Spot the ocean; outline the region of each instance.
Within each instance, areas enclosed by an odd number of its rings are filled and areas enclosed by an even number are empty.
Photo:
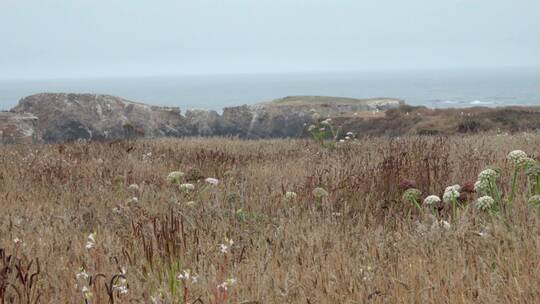
[[[540,105],[540,68],[530,69],[451,70],[351,72],[260,74],[211,75],[115,78],[69,79],[47,80],[0,80],[0,110],[7,110],[16,105],[22,97],[41,92],[95,93],[115,95],[131,100],[155,105],[178,106],[183,111],[189,108],[221,110],[223,107],[257,103],[287,96],[303,95],[335,96],[356,98],[389,97],[400,98],[413,105],[422,105],[435,108],[485,106],[528,105]]]

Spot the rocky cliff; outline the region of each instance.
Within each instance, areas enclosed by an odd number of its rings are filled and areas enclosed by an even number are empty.
[[[107,139],[131,137],[141,137],[180,136],[188,134],[184,119],[181,115],[179,108],[157,107],[130,101],[117,97],[106,95],[82,94],[55,94],[45,93],[30,96],[22,99],[12,111],[19,113],[31,113],[38,117],[37,127],[43,135],[43,139],[48,142],[67,141],[78,139]]]
[[[33,118],[25,123],[32,122],[33,129],[23,124],[20,118],[17,125],[21,131],[17,134],[30,134],[30,130],[34,130],[34,140],[42,139],[47,142],[70,141],[78,139],[110,139],[136,137],[227,136],[235,136],[247,138],[297,137],[302,135],[306,125],[319,118],[346,116],[351,116],[363,111],[381,111],[402,106],[403,101],[395,99],[368,99],[364,100],[344,98],[306,96],[289,97],[259,104],[225,108],[220,116],[216,111],[198,110],[188,110],[185,116],[181,115],[179,108],[152,106],[107,95],[52,93],[43,93],[23,98],[11,112],[12,118],[0,117],[0,129],[5,133],[14,128],[15,117],[22,117],[31,113]]]
[[[26,113],[0,112],[0,144],[15,143],[29,143],[41,141],[41,136],[37,126],[38,118],[32,114]]]

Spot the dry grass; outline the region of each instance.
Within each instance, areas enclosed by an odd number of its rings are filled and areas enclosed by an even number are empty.
[[[0,147],[0,246],[12,260],[3,259],[0,251],[0,303],[61,303],[84,303],[80,288],[87,283],[75,277],[81,266],[91,275],[101,274],[89,288],[93,295],[89,303],[109,303],[110,280],[125,269],[129,292],[122,296],[113,287],[111,293],[115,303],[151,303],[151,298],[163,294],[162,303],[270,303],[529,303],[540,302],[540,221],[538,212],[527,205],[523,181],[512,213],[491,216],[472,207],[463,209],[456,218],[443,211],[442,217],[451,223],[450,230],[432,227],[432,219],[400,201],[401,192],[397,186],[403,178],[414,180],[425,195],[441,193],[446,186],[475,179],[479,171],[489,164],[502,167],[504,185],[510,180],[511,168],[504,158],[509,150],[521,149],[540,160],[540,135],[432,138],[366,139],[342,145],[333,151],[325,150],[308,140],[247,141],[216,139],[156,140],[152,141],[14,146]],[[210,187],[201,179],[191,178],[200,195],[186,194],[165,179],[170,171],[197,169],[203,177],[214,177],[220,180],[218,187]],[[198,274],[200,280],[185,287],[173,277],[186,267]],[[319,185],[330,193],[319,205],[311,192]],[[238,281],[225,292],[215,287],[231,276]],[[220,253],[220,246],[227,237],[235,242],[228,254]],[[96,247],[86,250],[87,236],[96,231]],[[28,278],[23,282],[15,267],[19,260]],[[299,194],[294,202],[284,199],[286,190]],[[41,269],[29,286],[29,277],[37,271],[37,260]],[[127,189],[130,184],[138,184],[139,190]]]

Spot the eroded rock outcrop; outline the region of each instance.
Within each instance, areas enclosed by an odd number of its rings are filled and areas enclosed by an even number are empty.
[[[181,115],[179,108],[161,107],[147,105],[130,101],[117,97],[106,95],[82,94],[55,94],[45,93],[30,96],[22,99],[13,111],[19,113],[25,112],[34,114],[38,118],[37,127],[42,132],[44,140],[49,142],[66,141],[81,139],[108,139],[132,137],[146,137],[179,136],[188,134],[184,119]]]
[[[216,111],[196,110],[188,110],[183,117],[179,108],[152,106],[126,100],[115,96],[88,94],[44,93],[23,98],[12,111],[18,114],[31,113],[38,119],[33,121],[36,129],[46,142],[70,141],[80,139],[110,139],[136,137],[227,136],[237,136],[243,138],[278,138],[303,136],[307,124],[313,123],[315,114],[322,118],[345,116],[352,116],[355,112],[370,111],[382,111],[402,105],[402,101],[395,99],[368,99],[364,100],[345,98],[302,96],[289,97],[259,104],[225,108],[220,116]]]
[[[17,143],[26,143],[41,142],[41,137],[37,127],[38,118],[32,114],[26,113],[4,112],[0,112],[0,144]]]

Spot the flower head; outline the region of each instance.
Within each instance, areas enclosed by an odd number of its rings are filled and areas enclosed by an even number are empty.
[[[186,269],[185,271],[184,269],[181,273],[177,275],[177,279],[183,281],[190,281],[193,283],[197,283],[198,279],[198,276],[193,274],[192,273],[190,269]]]
[[[516,164],[516,167],[526,170],[532,167],[536,164],[536,161],[533,159],[529,157],[524,157],[519,159],[518,159],[515,164]]]
[[[517,166],[517,164],[521,158],[523,158],[527,157],[527,155],[524,151],[520,150],[513,150],[515,151],[511,151],[507,156],[507,159],[510,161],[514,162]]]
[[[194,207],[196,204],[196,202],[194,201],[189,201],[185,203],[188,207]]]
[[[186,191],[190,191],[195,189],[195,186],[193,184],[189,183],[183,183],[185,184],[180,184],[179,187],[181,190]]]
[[[494,199],[490,196],[483,196],[479,198],[478,198],[475,205],[479,210],[486,211],[490,209],[491,209],[494,204]]]
[[[209,177],[205,179],[206,182],[212,185],[217,186],[219,184],[219,180],[215,178],[211,178]]]
[[[136,184],[132,184],[128,186],[128,190],[133,191],[135,192],[139,190],[139,186]]]
[[[442,201],[441,200],[437,195],[430,195],[424,199],[424,204],[430,206],[434,205]]]
[[[540,176],[540,165],[534,165],[526,170],[526,174],[529,178],[534,179]]]
[[[498,173],[495,169],[489,168],[488,168],[484,170],[480,172],[480,173],[478,176],[478,180],[483,181],[494,182],[499,176],[499,171]]]
[[[409,188],[411,189],[408,189],[403,193],[402,198],[403,201],[409,203],[413,203],[418,202],[419,198],[420,199],[422,193],[420,190],[413,188]]]
[[[94,232],[90,234],[89,234],[87,238],[86,249],[91,249],[95,247],[96,243],[95,239],[96,237],[96,233]]]
[[[455,191],[460,192],[461,190],[461,186],[457,184],[454,185],[446,187],[444,192],[448,192],[453,190],[457,190]]]
[[[328,196],[328,192],[324,189],[320,187],[316,187],[312,192],[313,196],[316,198],[322,198]]]
[[[89,276],[85,269],[82,266],[80,269],[79,267],[79,271],[76,275],[76,277],[79,281],[79,279],[86,280],[90,277]]]
[[[231,239],[229,239],[225,238],[225,243],[220,244],[220,251],[225,254],[229,252],[230,249],[234,243],[235,242]]]
[[[313,132],[311,131],[315,130],[316,126],[314,125],[310,125],[307,130],[310,132]]]
[[[444,193],[443,196],[443,202],[445,203],[449,203],[453,202],[459,198],[460,194],[459,190],[458,189],[459,185],[455,185],[446,188]]]
[[[220,284],[217,286],[218,290],[223,291],[227,291],[228,289],[229,288],[235,284],[236,284],[236,279],[234,278],[229,278],[224,282],[221,284]]]
[[[297,194],[295,192],[291,191],[287,191],[285,194],[285,199],[289,201],[295,200],[297,198]]]
[[[170,172],[167,177],[167,180],[172,183],[178,183],[180,179],[184,176],[184,173],[180,171],[172,171],[174,172]]]
[[[475,182],[474,186],[474,190],[479,194],[485,194],[489,193],[490,189],[490,185],[488,181],[486,180],[479,180]]]
[[[540,207],[540,195],[535,195],[531,197],[530,197],[528,201],[528,203],[535,207]]]

